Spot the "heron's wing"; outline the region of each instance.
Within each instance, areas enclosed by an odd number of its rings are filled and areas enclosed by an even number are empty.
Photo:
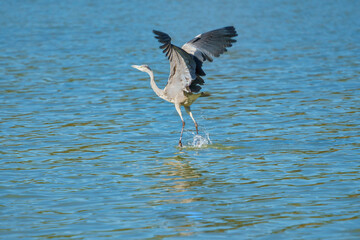
[[[182,46],[182,49],[198,58],[201,62],[208,61],[212,62],[214,57],[219,57],[219,55],[227,51],[226,47],[231,47],[233,43],[237,41],[233,37],[237,36],[236,29],[232,26],[222,28],[218,29],[201,34],[197,36],[193,39]]]
[[[196,64],[194,58],[184,50],[172,44],[171,43],[171,39],[169,35],[165,33],[159,31],[153,30],[155,36],[162,45],[160,47],[169,59],[170,63],[170,73],[169,77],[168,82],[165,88],[165,92],[171,96],[175,96],[179,91],[191,92],[190,86],[193,81],[197,79],[196,72]]]

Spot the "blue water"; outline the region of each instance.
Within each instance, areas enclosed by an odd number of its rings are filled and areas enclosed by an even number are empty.
[[[0,1],[0,239],[275,239],[360,239],[360,233],[360,16],[360,1],[84,1]],[[177,147],[182,123],[173,105],[157,97],[150,87],[148,75],[129,67],[133,64],[148,64],[154,71],[158,86],[165,87],[170,67],[151,31],[155,29],[169,33],[175,44],[180,46],[200,33],[233,24],[238,32],[237,43],[218,59],[204,64],[206,75],[203,91],[212,93],[210,97],[200,99],[191,107],[201,131],[197,137],[191,120],[183,110],[186,123],[183,149]]]

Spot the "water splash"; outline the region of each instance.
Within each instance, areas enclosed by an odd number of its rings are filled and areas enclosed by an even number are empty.
[[[191,142],[191,139],[188,143],[188,146],[197,148],[201,148],[205,147],[210,144],[212,144],[211,139],[210,141],[209,133],[204,132],[206,133],[202,134],[205,136],[203,136],[199,134],[195,134],[194,132],[193,137]]]
[[[191,132],[192,138],[190,138],[187,142],[186,147],[191,148],[205,148],[209,145],[212,144],[209,134],[205,126],[204,125],[200,125],[202,126],[199,126],[199,132],[197,135],[195,132]],[[200,117],[204,120],[206,120],[206,115],[200,114]]]

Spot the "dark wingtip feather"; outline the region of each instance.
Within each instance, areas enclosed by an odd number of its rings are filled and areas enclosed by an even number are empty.
[[[206,82],[199,76],[198,75],[196,79],[192,81],[191,85],[189,87],[191,92],[196,93],[200,91],[201,90],[201,86],[198,85],[202,85]]]
[[[156,36],[154,37],[161,43],[169,43],[171,40],[170,36],[168,34],[155,30],[153,30],[153,32]]]
[[[155,33],[155,38],[158,39],[159,42],[163,44],[158,48],[163,49],[163,53],[166,53],[166,55],[170,60],[171,54],[171,39],[169,35],[165,33],[155,30],[153,30],[154,35]]]
[[[228,26],[224,28],[224,30],[225,28],[228,32],[227,36],[230,37],[234,37],[238,36],[238,35],[234,26]]]
[[[190,85],[189,87],[191,92],[195,93],[199,92],[202,88],[198,85]]]
[[[223,28],[227,29],[225,30],[235,31],[235,27],[233,26],[228,26]]]

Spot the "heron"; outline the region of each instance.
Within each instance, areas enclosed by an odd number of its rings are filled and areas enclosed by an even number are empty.
[[[179,142],[179,147],[182,148],[182,137],[185,125],[181,110],[182,105],[191,118],[195,125],[196,132],[198,135],[198,125],[191,111],[190,106],[200,97],[206,97],[211,94],[204,92],[200,92],[201,86],[205,83],[202,77],[206,75],[202,68],[202,64],[207,60],[212,63],[214,57],[218,57],[223,53],[227,51],[227,48],[232,46],[232,43],[237,41],[233,38],[237,36],[237,32],[232,25],[200,34],[186,43],[181,48],[172,44],[170,36],[163,32],[153,30],[156,39],[162,44],[160,47],[166,55],[170,63],[170,73],[167,84],[164,89],[160,89],[155,82],[154,73],[148,65],[132,65],[132,67],[150,75],[150,85],[157,96],[175,105],[175,109],[179,115],[182,122],[182,127]]]

